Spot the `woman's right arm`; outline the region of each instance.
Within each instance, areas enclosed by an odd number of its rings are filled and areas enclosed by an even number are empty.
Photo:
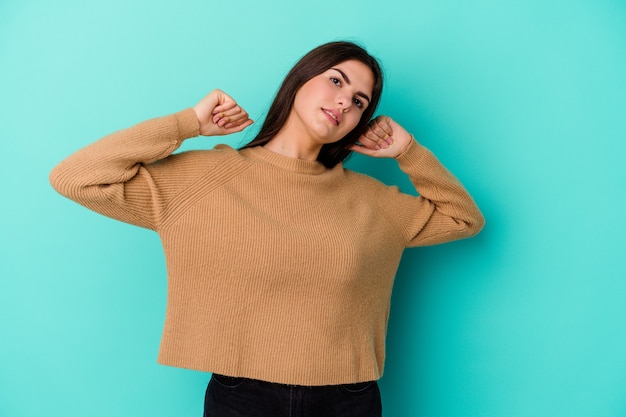
[[[239,107],[233,99],[219,90],[215,90],[204,98],[192,109],[187,109],[172,115],[149,120],[127,129],[113,133],[78,151],[57,165],[50,174],[50,182],[59,193],[95,211],[125,222],[152,229],[158,228],[165,201],[168,185],[167,178],[155,178],[155,173],[164,171],[147,169],[149,165],[169,157],[186,139],[200,134],[208,136],[224,135],[240,131],[252,123],[245,111]]]

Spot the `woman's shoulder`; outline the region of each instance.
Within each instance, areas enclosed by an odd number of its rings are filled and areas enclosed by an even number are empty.
[[[343,168],[343,172],[346,179],[350,182],[368,187],[381,188],[387,188],[390,187],[378,179],[367,174],[349,169],[350,168]]]
[[[209,172],[214,172],[217,170],[222,173],[229,171],[235,171],[240,170],[250,163],[237,150],[230,146],[225,144],[218,144],[213,149],[193,150],[186,150],[171,155],[148,166],[149,170],[156,174],[160,172],[162,177],[168,177],[175,172],[177,177],[186,176],[190,176],[194,177]]]
[[[186,150],[172,154],[167,158],[157,162],[158,163],[174,163],[178,165],[180,164],[195,163],[207,163],[218,162],[233,159],[243,159],[238,150],[226,144],[217,144],[214,148],[210,149],[190,150]]]

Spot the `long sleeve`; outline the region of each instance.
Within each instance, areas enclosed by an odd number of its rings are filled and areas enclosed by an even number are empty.
[[[61,162],[50,172],[50,182],[59,193],[86,207],[110,217],[146,228],[156,229],[160,222],[164,204],[162,191],[147,166],[172,154],[181,144],[184,139],[198,135],[198,122],[193,109],[187,109],[175,114],[149,120],[127,129],[113,133],[78,151]]]
[[[198,122],[192,109],[172,116],[151,120],[101,139],[69,157],[52,171],[51,182],[58,191],[84,205],[110,217],[157,230],[163,246],[168,272],[168,299],[159,362],[167,365],[294,385],[328,385],[374,380],[382,376],[385,354],[385,338],[394,277],[406,246],[435,244],[476,234],[482,225],[482,216],[461,184],[424,148],[415,142],[397,159],[421,196],[408,195],[373,178],[338,166],[330,170],[315,161],[306,161],[281,155],[259,146],[237,151],[223,144],[211,150],[172,153],[186,137],[197,134]]]
[[[472,198],[462,185],[438,160],[429,150],[414,140],[407,150],[397,158],[400,169],[408,175],[419,195],[415,197],[400,193],[394,188],[390,192],[394,193],[385,197],[392,203],[392,220],[400,230],[405,240],[407,246],[419,246],[432,245],[473,236],[481,230],[484,224],[484,217]]]

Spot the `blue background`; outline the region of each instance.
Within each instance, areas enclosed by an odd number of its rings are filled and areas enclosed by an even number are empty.
[[[155,233],[101,217],[57,195],[48,184],[49,169],[70,153],[114,130],[191,106],[213,88],[221,88],[231,94],[259,121],[283,77],[300,56],[320,43],[341,39],[358,41],[383,62],[388,80],[379,112],[391,115],[427,146],[465,183],[487,217],[487,226],[478,238],[406,252],[395,285],[389,331],[387,369],[381,383],[386,416],[475,417],[616,417],[626,415],[626,296],[624,163],[626,147],[626,2],[620,0],[487,1],[417,0],[310,2],[241,0],[237,2],[130,0],[5,0],[0,3],[0,137],[2,145],[0,224],[0,416],[199,416],[208,375],[155,364],[164,312],[166,276],[161,246]],[[372,160],[358,155],[347,165],[408,190],[408,184],[393,161]],[[225,139],[238,146],[254,136],[254,130]],[[185,148],[213,147],[211,139],[193,139]]]

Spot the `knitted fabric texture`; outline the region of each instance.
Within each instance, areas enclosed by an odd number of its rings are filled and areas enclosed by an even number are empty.
[[[393,281],[404,248],[441,243],[475,235],[483,225],[482,215],[465,189],[428,150],[415,141],[397,159],[400,167],[410,178],[420,196],[405,194],[368,176],[349,171],[340,164],[330,170],[317,162],[288,158],[259,146],[239,151],[222,144],[210,150],[173,153],[185,139],[198,135],[199,124],[192,108],[172,115],[154,119],[112,134],[71,155],[54,168],[49,178],[56,191],[91,209],[119,220],[157,231],[162,241],[167,264],[168,286],[166,317],[158,359],[162,364],[286,384],[324,385],[376,380],[382,375],[385,355],[385,340]]]

